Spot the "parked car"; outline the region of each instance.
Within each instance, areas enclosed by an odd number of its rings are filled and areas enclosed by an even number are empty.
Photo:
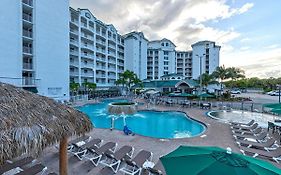
[[[279,91],[276,91],[270,94],[272,96],[279,96]]]
[[[233,94],[241,94],[241,91],[239,90],[231,90],[230,93]]]
[[[275,91],[271,91],[266,93],[268,95],[273,95],[271,94],[275,93]]]

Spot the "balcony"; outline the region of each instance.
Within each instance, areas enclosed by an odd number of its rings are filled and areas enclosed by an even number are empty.
[[[33,6],[33,1],[31,0],[22,0],[22,3],[31,7]]]
[[[99,70],[105,70],[106,68],[106,66],[96,66],[96,69]]]
[[[23,63],[23,69],[28,70],[33,70],[33,64],[31,63]]]
[[[71,18],[71,23],[76,25],[77,27],[78,25],[78,20],[72,17]]]
[[[91,73],[82,73],[81,76],[84,77],[91,77],[89,78],[94,77],[93,72]]]
[[[96,57],[96,59],[97,61],[106,62],[106,58],[98,57]]]
[[[103,49],[96,48],[96,50],[97,52],[105,54],[107,52]]]
[[[36,81],[34,77],[23,77],[22,80],[22,86],[36,86],[36,82],[35,84]]]
[[[116,75],[109,75],[108,78],[111,79],[116,79]]]
[[[28,14],[24,13],[22,15],[23,20],[27,21],[28,22],[32,23],[32,16]]]
[[[106,45],[106,42],[101,40],[96,40],[96,43],[104,46]]]
[[[32,39],[32,32],[27,30],[23,30],[23,36],[28,38]]]
[[[91,54],[85,53],[81,53],[81,56],[86,58],[93,59],[95,57]]]
[[[78,35],[78,30],[72,29],[70,29],[70,33],[76,35]]]
[[[30,47],[23,46],[23,53],[28,54],[32,54],[32,48]]]
[[[78,56],[78,51],[70,50],[70,54],[76,56]]]
[[[96,74],[96,77],[99,78],[106,78],[106,75],[104,74]]]
[[[79,62],[77,61],[70,61],[70,66],[77,67],[79,67]]]
[[[115,72],[116,70],[116,68],[114,67],[110,67],[109,66],[108,71],[110,71],[113,72],[111,71]]]
[[[77,71],[71,71],[70,74],[70,76],[74,77],[78,77],[79,76],[79,72]]]
[[[77,46],[78,46],[78,41],[76,40],[70,39],[70,44]]]

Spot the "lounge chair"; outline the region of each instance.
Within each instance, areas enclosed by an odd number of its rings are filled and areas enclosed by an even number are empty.
[[[257,157],[273,160],[277,162],[278,164],[280,160],[281,162],[281,147],[279,147],[274,150],[269,151],[259,150],[251,148],[243,147],[240,151],[245,155],[249,155],[253,157]]]
[[[254,139],[258,142],[264,142],[267,136],[267,133],[265,132],[263,132],[259,134],[255,136],[256,135],[252,135],[238,134],[233,134],[234,138],[237,140],[241,140]]]
[[[244,130],[251,131],[255,130],[258,126],[258,124],[256,123],[250,126],[232,126],[231,128],[234,130]]]
[[[90,160],[96,167],[99,164],[102,157],[105,152],[110,151],[114,153],[118,144],[114,142],[107,142],[107,143],[103,145],[99,148],[93,145],[94,146],[88,147],[87,146],[87,150],[83,156],[83,158]]]
[[[119,170],[119,166],[120,166],[122,160],[127,159],[131,159],[134,151],[134,148],[126,145],[122,147],[114,153],[110,151],[105,152],[104,154],[105,159],[100,162],[102,164],[106,166],[111,169],[115,173]]]
[[[148,167],[144,169],[146,170],[142,171],[141,175],[163,175],[163,173],[160,169],[162,168],[162,164],[159,160],[156,165],[152,167]]]
[[[17,175],[36,175],[40,173],[41,174],[43,174],[47,169],[47,167],[41,164],[37,164],[33,166],[28,168],[23,168],[23,172],[22,170],[21,172],[16,174]]]
[[[67,150],[68,149],[69,152],[73,147],[73,144],[76,144],[77,146],[77,143],[83,143],[84,141],[84,144],[90,141],[91,137],[92,136],[85,135],[80,137],[79,137],[73,140],[69,141],[68,146]]]
[[[261,133],[262,132],[262,128],[260,127],[256,128],[255,130],[251,131],[236,130],[232,130],[232,131],[235,135],[235,133],[246,135],[255,135],[255,136]]]
[[[246,123],[234,122],[229,123],[234,126],[250,126],[254,124],[255,122],[255,120],[251,120],[250,122]]]
[[[21,159],[20,159],[16,161],[9,163],[8,162],[3,164],[3,165],[0,166],[0,174],[2,174],[8,171],[18,167],[20,168],[25,165],[32,163],[35,160],[31,157],[26,157]]]
[[[266,142],[260,142],[262,143],[250,141],[244,140],[239,140],[235,142],[241,147],[242,146],[250,148],[263,149],[267,151],[275,149],[280,146],[277,143],[276,145],[276,140],[273,138],[268,139]]]
[[[120,169],[120,171],[126,174],[133,175],[138,174],[140,175],[141,173],[142,168],[143,164],[147,161],[151,161],[153,156],[152,152],[147,151],[143,150],[142,150],[131,160],[125,160],[126,163],[125,166]]]
[[[98,148],[102,142],[102,140],[100,139],[94,139],[92,140],[87,143],[80,146],[81,145],[73,144],[73,148],[70,151],[70,153],[77,157],[80,160],[82,160],[84,155],[86,154],[88,146],[89,147],[94,147]]]

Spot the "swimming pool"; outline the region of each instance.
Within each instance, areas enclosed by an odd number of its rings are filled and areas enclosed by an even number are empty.
[[[207,113],[207,115],[215,119],[217,119],[224,122],[242,122],[246,123],[250,121],[250,120],[254,120],[262,127],[266,128],[268,123],[266,122],[271,121],[273,122],[276,119],[280,119],[280,117],[268,114],[253,112],[244,111],[234,110],[227,111],[225,110],[221,110],[219,111],[212,111]]]
[[[123,116],[116,117],[114,124],[114,128],[119,130],[123,130],[124,123],[135,133],[140,135],[152,137],[157,138],[184,138],[196,136],[200,134],[205,130],[205,126],[198,122],[187,117],[185,113],[179,112],[169,112],[147,111],[140,111],[135,114],[131,115],[126,115],[124,120]],[[111,118],[112,116],[107,113],[107,105],[113,101],[111,100],[106,100],[101,103],[97,104],[90,104],[76,108],[86,114],[87,114],[90,119],[93,123],[96,128],[111,128]],[[122,102],[127,100],[121,100]],[[114,101],[120,101],[120,100],[115,100]]]

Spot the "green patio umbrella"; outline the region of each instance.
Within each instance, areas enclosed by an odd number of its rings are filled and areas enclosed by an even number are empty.
[[[279,109],[273,109],[270,111],[277,114],[281,114],[281,108]]]
[[[193,97],[193,95],[188,93],[182,93],[177,95],[179,97]]]
[[[167,155],[160,158],[162,163],[165,168],[167,175],[281,175],[281,170],[269,163],[261,160],[239,154],[228,152],[226,150],[216,147],[200,147],[184,146],[180,146],[175,150]]]
[[[266,103],[268,104],[264,104],[263,107],[272,108],[277,109],[281,109],[281,104],[279,103]]]

